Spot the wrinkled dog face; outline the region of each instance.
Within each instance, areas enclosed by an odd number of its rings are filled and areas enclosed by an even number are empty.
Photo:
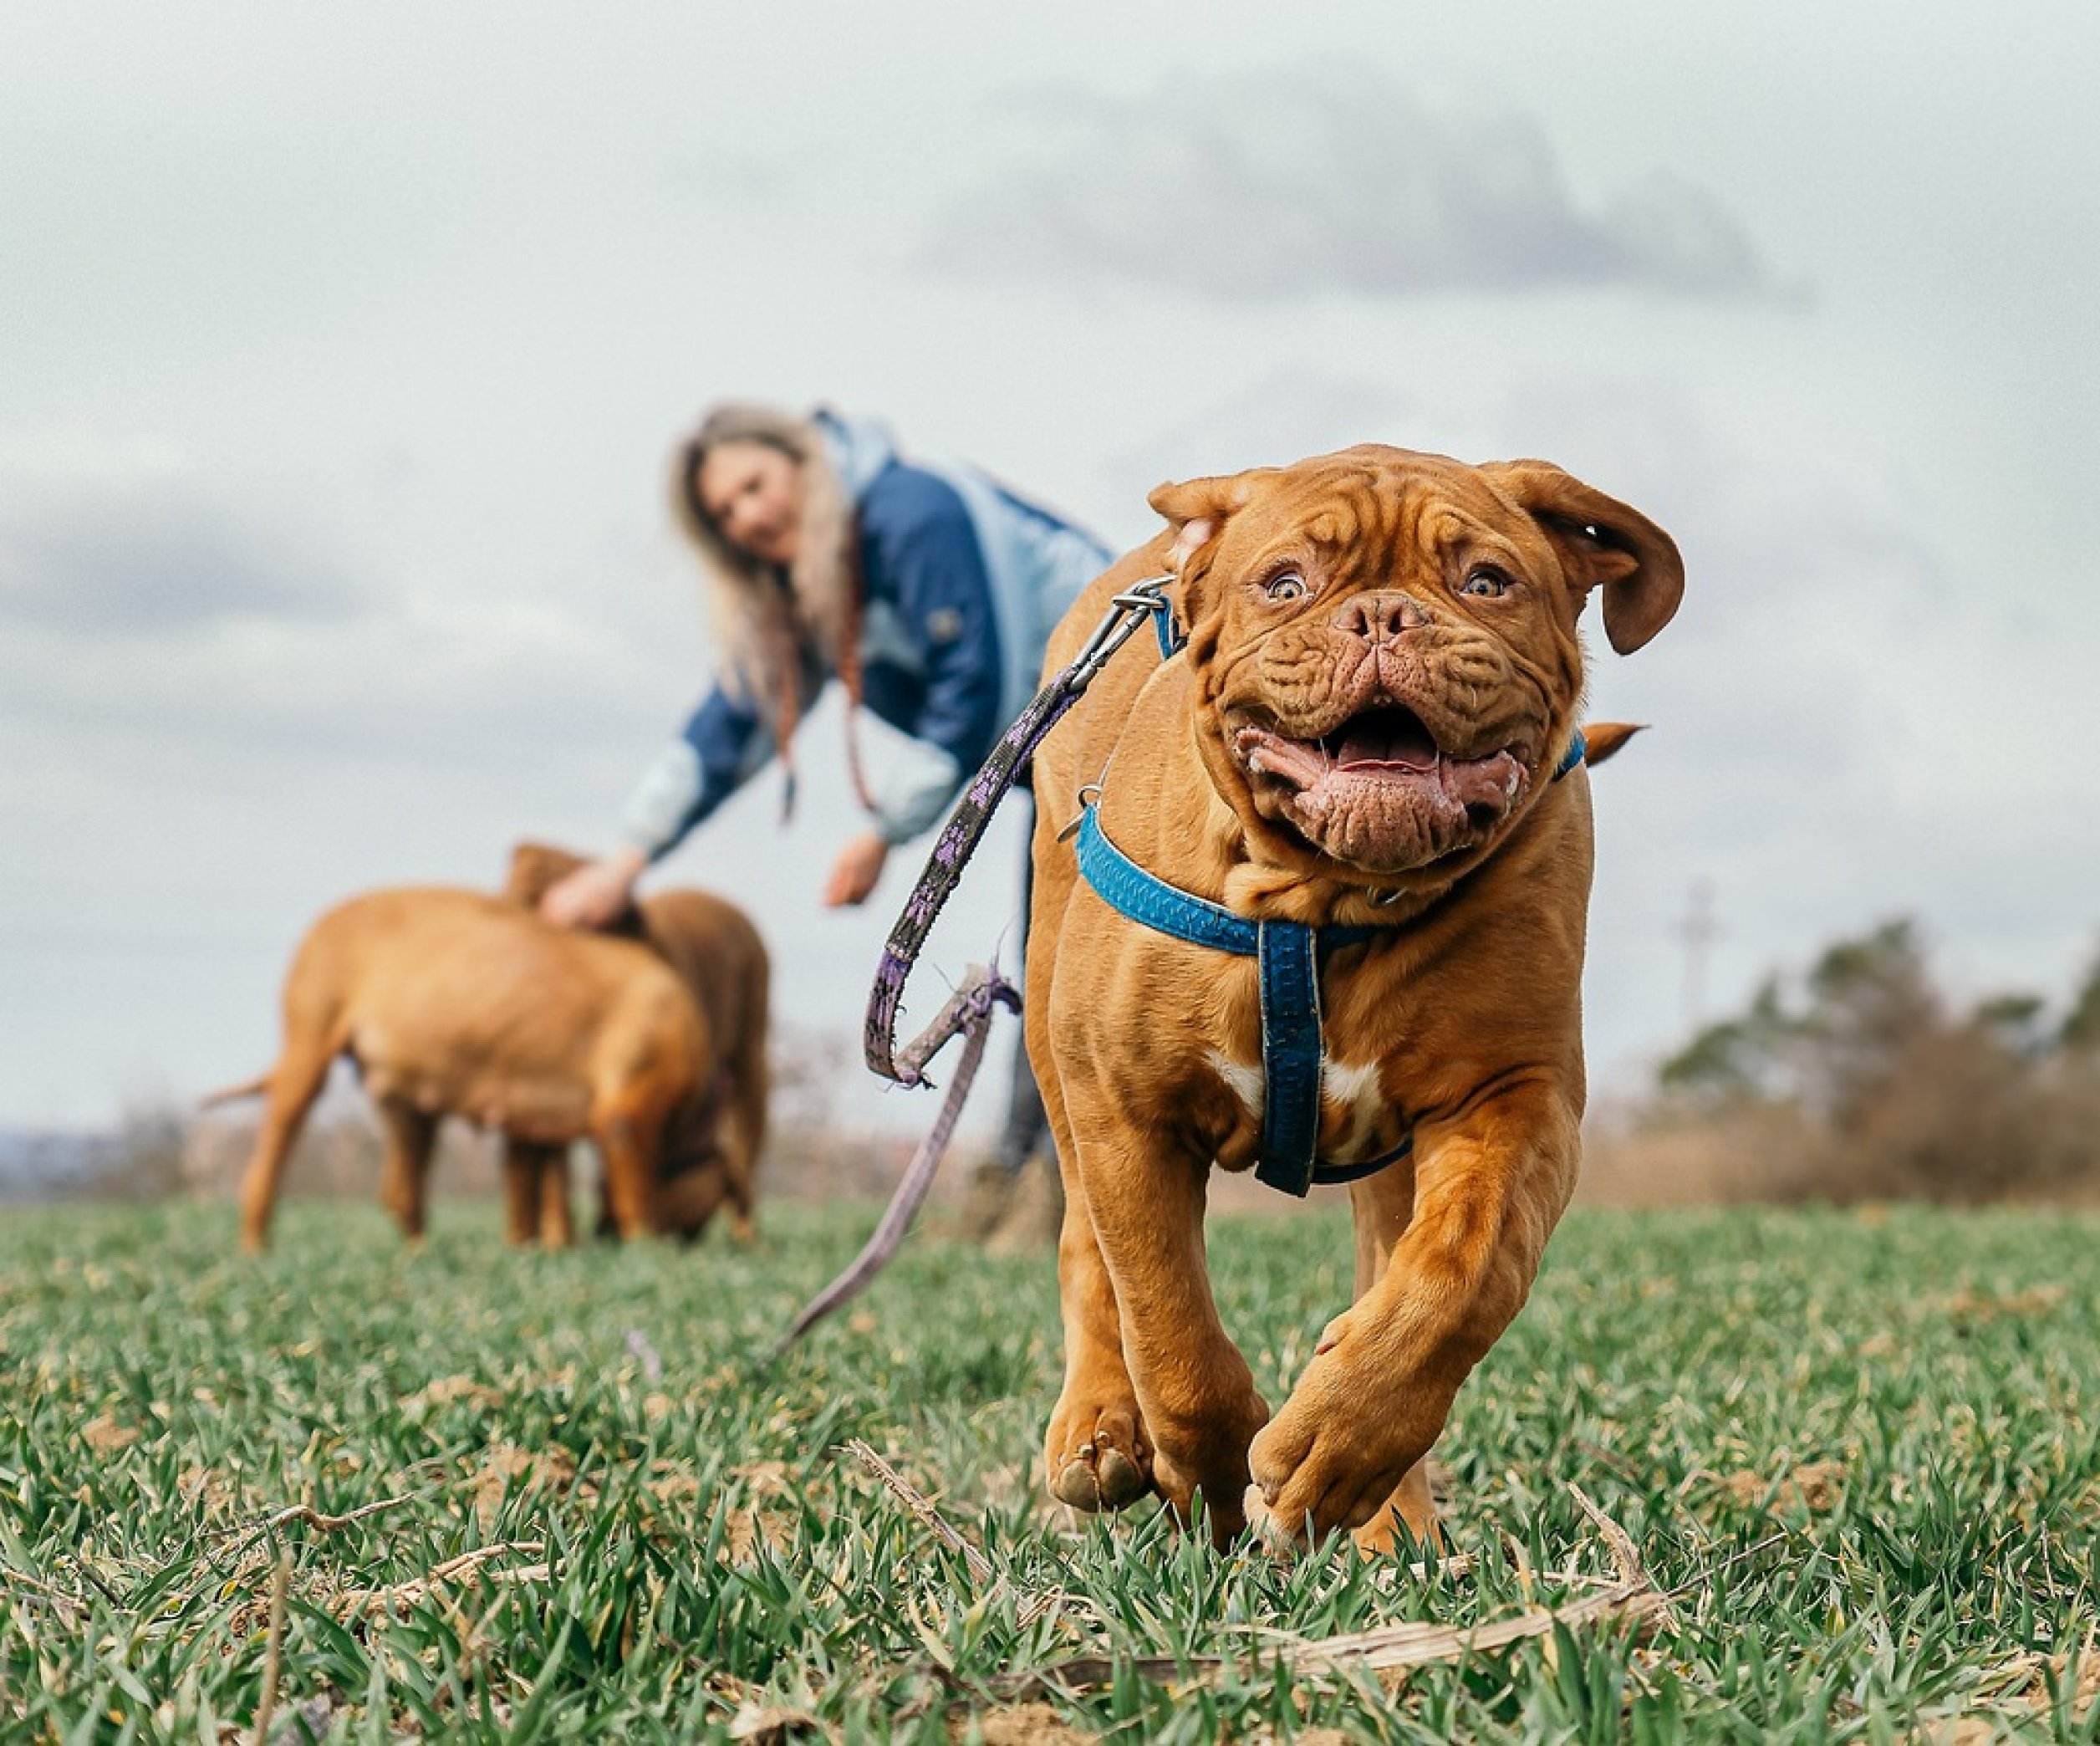
[[[1219,732],[1262,816],[1292,827],[1326,855],[1375,873],[1404,870],[1481,843],[1506,819],[1531,789],[1579,689],[1580,656],[1550,550],[1481,487],[1463,494],[1423,480],[1389,481],[1369,468],[1323,481],[1311,501],[1242,528],[1236,518],[1210,579],[1223,617],[1219,655],[1206,668],[1205,689]]]
[[[1674,612],[1683,576],[1674,544],[1644,518],[1541,462],[1476,468],[1440,457],[1370,446],[1288,467],[1160,488],[1151,502],[1177,526],[1175,553],[1200,692],[1205,758],[1222,796],[1251,826],[1260,821],[1326,859],[1375,876],[1461,865],[1491,849],[1544,785],[1570,734],[1583,682],[1577,620],[1590,588],[1605,585],[1607,633],[1623,651],[1644,642]]]

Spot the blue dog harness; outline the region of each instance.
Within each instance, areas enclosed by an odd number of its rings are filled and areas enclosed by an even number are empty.
[[[1166,883],[1143,870],[1109,841],[1098,821],[1098,801],[1083,805],[1076,844],[1078,870],[1098,896],[1120,914],[1174,938],[1256,960],[1259,983],[1264,1099],[1256,1179],[1276,1189],[1302,1198],[1313,1183],[1343,1183],[1372,1175],[1412,1151],[1411,1133],[1390,1151],[1369,1161],[1350,1164],[1325,1163],[1316,1156],[1324,1052],[1319,975],[1331,952],[1374,939],[1383,929],[1374,925],[1315,927],[1295,922],[1251,920]],[[1580,730],[1555,773],[1556,781],[1582,763],[1586,748]],[[1167,634],[1162,623],[1161,648],[1167,652]]]

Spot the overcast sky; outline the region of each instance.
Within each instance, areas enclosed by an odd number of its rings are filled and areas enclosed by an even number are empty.
[[[274,1053],[276,991],[299,931],[335,898],[380,883],[489,882],[521,834],[602,845],[629,783],[702,687],[709,649],[663,491],[669,445],[710,400],[731,395],[880,415],[910,449],[971,457],[1125,546],[1149,535],[1152,485],[1378,439],[1478,459],[1542,455],[1639,506],[1679,539],[1690,579],[1679,620],[1631,660],[1594,643],[1591,714],[1655,724],[1596,781],[1601,845],[1587,995],[1593,1077],[1623,1088],[1685,1032],[1684,914],[1704,881],[1719,925],[1704,988],[1710,1016],[1838,934],[1913,914],[1957,988],[2064,993],[2100,944],[2100,595],[2090,554],[2100,362],[2094,334],[2100,13],[2088,4],[1506,3],[1491,8],[1361,4],[742,6],[405,5],[357,4],[0,7],[0,1124],[86,1124],[254,1074]],[[830,715],[808,724],[802,818],[784,835],[764,777],[664,869],[744,901],[772,939],[789,1025],[854,1034],[877,950],[920,857],[900,856],[864,914],[826,915],[816,895],[850,814]],[[914,1012],[930,1012],[942,973],[1015,938],[1016,839],[1004,834],[959,901]],[[852,1105],[915,1123],[931,1110],[855,1087]]]

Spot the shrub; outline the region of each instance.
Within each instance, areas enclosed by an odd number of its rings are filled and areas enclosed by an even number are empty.
[[[1660,1067],[1656,1098],[1643,1113],[1644,1155],[1665,1160],[1672,1143],[1702,1154],[1707,1172],[1765,1197],[1850,1200],[1899,1197],[1967,1204],[2011,1196],[2087,1194],[2100,1184],[2100,960],[2088,972],[2060,1023],[2051,1024],[2047,1002],[2030,993],[2001,994],[1964,1011],[1937,985],[1916,923],[1902,918],[1828,947],[1797,983],[1770,976],[1741,1013],[1705,1029]],[[1773,1135],[1787,1136],[1774,1156]]]

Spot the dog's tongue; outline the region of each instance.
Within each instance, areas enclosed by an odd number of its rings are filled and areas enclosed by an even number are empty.
[[[1439,756],[1439,747],[1419,718],[1405,709],[1381,709],[1365,712],[1351,718],[1327,742],[1338,766],[1343,768],[1363,766],[1397,766],[1421,770],[1435,764]]]

